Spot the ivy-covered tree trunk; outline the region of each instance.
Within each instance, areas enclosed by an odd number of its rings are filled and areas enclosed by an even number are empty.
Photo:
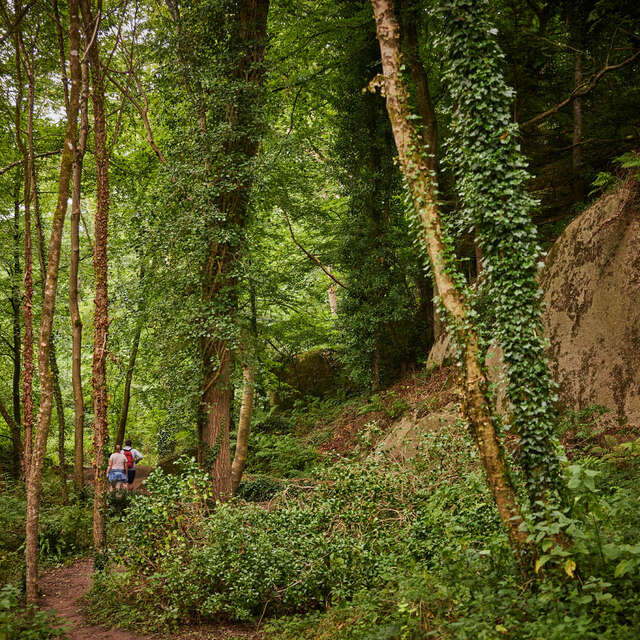
[[[24,426],[22,471],[26,481],[33,445],[34,410],[33,395],[34,362],[33,357],[33,263],[31,220],[31,165],[32,159],[22,136],[22,120],[21,116],[23,95],[23,63],[21,49],[22,42],[20,28],[14,30],[13,37],[16,59],[16,70],[17,90],[15,116],[15,129],[16,143],[24,161],[24,201],[24,291],[23,312],[24,336],[22,344],[22,417]],[[31,87],[34,83],[30,78],[28,94],[28,108],[27,137],[33,129],[33,108],[35,89]]]
[[[425,157],[430,151],[422,143],[410,108],[407,88],[402,78],[399,30],[392,0],[372,0],[373,9],[381,52],[387,108],[395,139],[402,171],[407,181],[413,203],[423,228],[422,239],[426,244],[433,274],[441,302],[449,317],[450,329],[461,351],[461,359],[464,369],[464,410],[474,434],[489,486],[494,497],[501,519],[513,545],[517,548],[525,542],[526,536],[519,528],[522,518],[511,483],[486,392],[488,384],[482,365],[477,333],[471,322],[468,305],[460,289],[461,283],[456,277],[451,248],[447,245],[438,211],[436,176],[429,170]]]
[[[519,462],[522,467],[531,505],[539,501],[555,501],[561,491],[562,480],[555,436],[555,387],[546,360],[544,331],[541,319],[541,296],[537,279],[541,252],[531,214],[536,205],[527,188],[530,176],[526,169],[527,164],[521,152],[517,127],[511,117],[513,90],[506,85],[502,71],[503,57],[496,40],[497,31],[490,20],[491,12],[488,0],[442,0],[443,36],[447,57],[444,76],[451,98],[450,121],[451,139],[447,146],[447,160],[456,175],[456,187],[461,203],[462,221],[475,235],[482,257],[483,268],[479,286],[486,299],[491,300],[491,317],[483,329],[501,347],[505,364],[506,394],[509,401],[509,425],[519,438]]]
[[[100,59],[97,33],[101,14],[94,15],[90,0],[80,0],[82,13],[85,43],[92,43],[86,53],[91,71],[92,99],[94,122],[94,150],[97,172],[97,202],[94,226],[95,239],[93,260],[95,283],[94,314],[94,336],[92,374],[94,417],[94,493],[93,538],[96,551],[101,551],[104,545],[104,509],[106,502],[105,456],[104,451],[108,426],[108,403],[106,373],[106,365],[108,330],[108,274],[107,251],[109,200],[109,158],[107,148],[106,120],[102,64]]]
[[[210,469],[214,485],[214,493],[219,500],[232,496],[231,467],[229,433],[233,392],[231,384],[231,344],[225,334],[225,324],[231,323],[237,304],[236,279],[234,272],[241,254],[241,235],[247,220],[248,196],[252,181],[251,174],[244,165],[251,162],[258,150],[259,136],[255,131],[260,128],[254,120],[256,113],[256,101],[259,101],[264,72],[263,61],[266,42],[266,29],[269,0],[243,0],[237,5],[232,32],[236,40],[231,46],[235,54],[229,77],[236,89],[232,96],[236,102],[227,105],[227,124],[235,133],[225,144],[226,156],[233,159],[236,184],[230,189],[223,189],[216,200],[223,222],[220,228],[213,229],[204,271],[203,286],[203,304],[205,309],[217,306],[211,319],[212,329],[201,342],[204,374],[202,402],[205,419],[202,432],[205,462]],[[232,241],[218,241],[219,236],[232,237]]]
[[[51,415],[53,390],[50,363],[51,336],[53,325],[62,234],[68,199],[74,148],[75,148],[80,89],[80,78],[78,0],[69,0],[70,25],[69,29],[71,85],[69,108],[60,168],[57,205],[53,218],[47,268],[38,344],[38,367],[41,389],[41,397],[38,415],[38,426],[27,477],[27,503],[25,557],[26,565],[26,596],[28,604],[36,604],[38,596],[37,589],[38,565],[38,525],[42,475]]]

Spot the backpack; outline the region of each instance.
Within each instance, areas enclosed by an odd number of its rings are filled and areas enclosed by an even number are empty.
[[[129,469],[133,469],[134,462],[134,458],[131,449],[123,449],[123,453],[127,460],[127,464]]]

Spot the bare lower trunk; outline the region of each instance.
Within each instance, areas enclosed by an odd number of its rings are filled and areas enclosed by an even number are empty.
[[[255,371],[253,365],[246,365],[243,370],[243,385],[242,400],[239,419],[236,448],[231,470],[231,482],[233,495],[235,495],[239,486],[246,463],[248,451],[248,447],[255,391],[254,381],[255,377]]]
[[[121,415],[119,420],[116,440],[116,444],[122,445],[124,440],[130,400],[132,379],[136,361],[142,329],[142,322],[140,319],[137,325],[126,374]]]
[[[205,387],[203,395],[205,415],[203,430],[203,459],[205,467],[209,469],[212,477],[214,494],[217,500],[226,500],[232,495],[231,486],[231,467],[229,434],[231,407],[233,392],[230,379],[231,365],[230,360],[231,354],[226,344],[219,340],[213,340],[209,342],[209,350],[205,354],[205,359],[211,362],[214,357],[217,361],[215,369],[205,363],[205,371],[211,372],[205,378]]]
[[[28,604],[37,604],[38,550],[38,524],[42,475],[52,408],[52,381],[49,369],[51,338],[56,297],[61,243],[64,220],[66,213],[73,156],[75,145],[80,87],[79,37],[78,28],[78,7],[77,0],[70,0],[70,63],[72,81],[64,144],[62,152],[56,209],[53,217],[44,295],[38,344],[38,368],[41,386],[41,400],[38,415],[38,427],[27,477],[27,513],[25,550],[26,572],[26,596]]]
[[[402,168],[424,231],[422,238],[427,247],[433,275],[441,301],[452,319],[456,339],[462,348],[465,383],[465,395],[464,408],[475,437],[488,481],[502,521],[515,549],[525,543],[526,535],[518,529],[522,519],[496,431],[486,391],[488,383],[481,365],[477,334],[469,325],[469,310],[450,272],[453,267],[448,261],[437,204],[436,180],[425,159],[426,155],[411,116],[407,90],[401,78],[401,61],[398,24],[394,16],[393,0],[372,0],[383,67],[387,108]]]
[[[59,381],[59,371],[55,351],[55,343],[51,339],[51,355],[50,359],[54,397],[56,406],[56,412],[58,419],[58,444],[59,474],[61,486],[61,501],[65,506],[68,502],[67,479],[66,457],[65,450],[66,421],[64,411],[64,406],[61,389]]]
[[[84,489],[84,403],[82,385],[81,358],[82,354],[82,322],[79,309],[78,280],[80,245],[80,234],[79,229],[81,214],[81,185],[83,162],[88,132],[88,100],[89,84],[87,64],[82,63],[82,89],[80,101],[80,128],[77,147],[74,155],[71,218],[70,222],[71,230],[71,245],[69,275],[69,305],[72,330],[72,382],[74,402],[74,485],[77,491]]]
[[[108,280],[107,241],[109,202],[109,159],[107,149],[106,121],[102,70],[98,47],[98,38],[93,38],[94,31],[97,32],[96,20],[100,21],[100,13],[94,18],[90,0],[80,0],[83,22],[85,42],[93,44],[87,52],[92,78],[92,101],[94,117],[94,135],[97,176],[97,204],[95,217],[94,268],[95,281],[94,334],[92,377],[94,405],[94,463],[95,467],[94,484],[94,507],[93,536],[95,549],[99,552],[104,548],[104,508],[106,501],[106,480],[104,470],[105,462],[104,449],[108,426],[108,403],[106,379],[106,364],[108,329]]]

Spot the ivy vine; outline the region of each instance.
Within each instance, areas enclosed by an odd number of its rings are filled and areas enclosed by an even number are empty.
[[[541,319],[541,295],[537,280],[541,251],[531,213],[537,204],[526,188],[529,177],[526,160],[520,150],[517,125],[512,122],[510,109],[515,92],[505,83],[501,67],[504,56],[497,42],[497,30],[490,21],[489,0],[441,0],[440,4],[443,32],[440,43],[446,55],[444,78],[450,94],[450,134],[445,146],[445,161],[455,175],[456,188],[461,204],[459,214],[462,226],[474,233],[483,255],[481,286],[493,309],[493,325],[484,328],[501,348],[506,368],[506,392],[509,402],[511,428],[518,434],[520,442],[520,461],[531,503],[554,496],[561,486],[558,445],[553,433],[556,422],[556,390],[545,356],[545,342]]]

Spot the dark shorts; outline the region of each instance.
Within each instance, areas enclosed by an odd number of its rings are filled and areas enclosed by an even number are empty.
[[[136,470],[134,469],[130,469],[128,470],[128,474],[127,483],[129,484],[133,484],[136,472]]]

